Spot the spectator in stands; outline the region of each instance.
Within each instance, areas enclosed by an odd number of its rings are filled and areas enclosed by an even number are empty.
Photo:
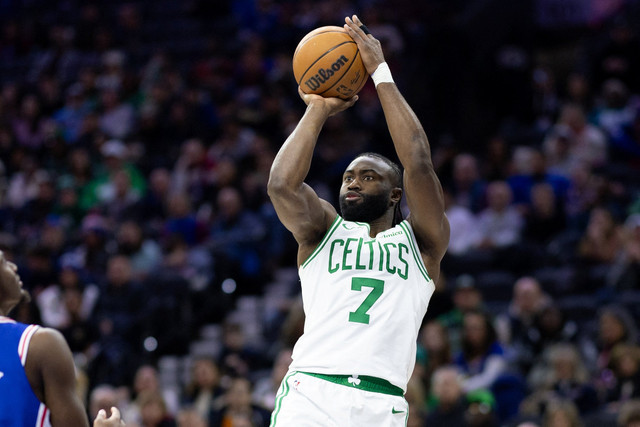
[[[35,94],[27,94],[21,101],[19,114],[12,120],[12,130],[18,144],[27,148],[34,150],[41,148],[54,129],[53,128],[51,119],[42,115],[40,109],[40,101]]]
[[[129,220],[121,223],[116,232],[116,240],[118,253],[129,257],[131,264],[133,277],[137,280],[142,280],[159,267],[162,259],[162,254],[160,246],[156,241],[145,236],[140,225],[133,221]]]
[[[86,274],[85,279],[91,282],[96,282],[104,278],[108,257],[107,244],[109,240],[110,231],[107,223],[104,217],[96,213],[92,213],[85,216],[82,221],[80,232],[80,240],[74,248],[73,246],[61,256],[64,258],[68,257],[79,268]]]
[[[460,153],[454,159],[453,168],[452,195],[455,204],[469,209],[474,213],[479,213],[485,206],[485,194],[487,185],[480,175],[476,157],[469,153]]]
[[[568,147],[567,146],[569,160],[572,164],[584,162],[593,167],[601,166],[605,164],[607,160],[607,141],[606,136],[603,131],[588,122],[586,117],[585,112],[581,106],[573,104],[567,104],[562,107],[558,121],[551,131],[548,138],[543,142],[544,152],[551,158],[557,158],[561,148],[558,144],[558,139],[551,137],[554,132],[562,132],[566,135]]]
[[[553,402],[559,400],[566,400],[572,402],[576,407],[579,413],[583,415],[599,410],[600,402],[595,388],[592,384],[590,376],[583,359],[577,347],[572,344],[564,343],[552,345],[543,355],[545,361],[532,369],[528,379],[528,383],[532,393],[522,404],[528,414],[544,415],[537,411],[548,406]]]
[[[165,411],[169,414],[173,414],[177,412],[178,408],[177,396],[173,395],[170,390],[163,390],[160,383],[159,373],[155,367],[151,365],[146,364],[138,367],[135,373],[131,389],[132,393],[132,401],[122,413],[124,419],[128,422],[142,424],[143,422],[143,408],[144,400],[148,394],[155,393],[161,396],[165,407]]]
[[[518,340],[525,339],[529,331],[533,326],[536,315],[546,306],[550,303],[550,298],[544,291],[540,283],[536,278],[529,276],[524,276],[516,280],[513,287],[513,294],[506,313],[499,315],[496,320],[500,341],[507,345],[514,345]]]
[[[251,398],[252,394],[252,383],[246,378],[238,377],[232,379],[229,387],[223,396],[222,407],[211,411],[209,425],[211,427],[224,427],[228,425],[235,425],[237,419],[241,420],[248,421],[247,425],[259,427],[265,427],[269,426],[271,414],[268,410],[261,407],[253,403]]]
[[[104,142],[100,148],[102,156],[102,163],[98,165],[94,178],[85,187],[81,196],[81,205],[83,209],[88,210],[96,206],[107,205],[118,198],[129,197],[132,202],[138,199],[145,192],[146,180],[137,166],[128,160],[129,149],[122,141],[115,139]],[[124,194],[118,194],[118,191],[128,191]],[[125,175],[129,180],[123,180]],[[126,184],[125,188],[120,187]]]
[[[640,400],[634,399],[623,404],[618,414],[617,421],[617,425],[621,427],[637,427],[640,423]]]
[[[191,408],[181,408],[176,418],[177,423],[177,427],[207,427],[208,425],[204,418],[201,417],[195,409]]]
[[[248,377],[250,373],[264,368],[267,363],[267,359],[258,344],[248,339],[246,329],[246,323],[228,317],[223,325],[222,346],[218,359],[218,363],[223,376],[236,377]]]
[[[632,168],[640,163],[640,107],[636,107],[632,120],[613,133],[610,139],[610,149],[613,163],[622,164]]]
[[[500,376],[507,372],[507,362],[504,349],[498,341],[491,317],[483,311],[476,310],[464,313],[463,322],[462,350],[454,356],[454,363],[461,370],[463,377],[463,388],[466,393],[483,389],[489,390]]]
[[[257,280],[263,271],[263,262],[259,254],[266,235],[266,230],[260,217],[245,208],[241,193],[234,187],[225,187],[219,191],[216,203],[218,214],[211,224],[211,229],[209,246],[216,260],[216,266],[221,278],[234,278],[239,284],[239,291],[244,293],[259,294],[263,290],[256,288]]]
[[[546,408],[543,417],[542,425],[546,427],[556,426],[577,427],[582,427],[583,425],[582,420],[575,405],[571,402],[566,400],[560,400],[556,401],[552,401]]]
[[[607,278],[607,284],[618,289],[636,289],[640,288],[640,214],[636,213],[628,216],[624,223],[622,234],[622,248],[614,263],[609,271]]]
[[[176,427],[176,422],[172,415],[169,412],[163,397],[161,393],[157,391],[143,391],[138,399],[140,407],[141,418],[140,427]]]
[[[532,186],[531,191],[531,204],[524,216],[525,223],[523,228],[522,235],[525,242],[532,245],[533,255],[542,255],[542,251],[550,241],[562,233],[566,228],[567,223],[563,200],[559,200],[556,196],[551,185],[547,183],[539,183]]]
[[[144,306],[145,296],[140,284],[132,279],[131,265],[127,257],[120,255],[113,255],[108,261],[105,283],[101,285],[101,292],[98,304],[95,311],[95,318],[100,331],[99,354],[94,360],[89,370],[89,374],[93,382],[102,382],[109,381],[117,385],[125,385],[132,378],[136,356],[139,350],[141,321],[144,316]]]
[[[210,412],[213,410],[215,403],[222,395],[224,391],[220,384],[221,377],[218,365],[212,357],[196,357],[192,364],[190,379],[183,394],[183,404],[192,407],[195,412],[206,421],[208,421]]]
[[[491,183],[487,187],[487,207],[478,214],[478,221],[477,225],[481,235],[478,242],[477,247],[484,250],[490,250],[505,249],[513,246],[520,242],[521,236],[521,231],[524,224],[522,214],[512,205],[513,195],[511,188],[506,181],[496,181]]]
[[[609,366],[612,372],[615,376],[615,382],[612,387],[606,390],[606,395],[604,400],[606,404],[606,411],[614,413],[619,412],[623,404],[631,400],[640,398],[640,347],[636,345],[622,343],[615,346],[612,351]]]
[[[550,172],[547,167],[547,162],[545,157],[539,149],[528,147],[517,147],[513,153],[513,173],[506,179],[512,191],[512,203],[519,207],[522,212],[526,212],[530,207],[532,203],[532,190],[534,185],[544,183],[550,186],[556,199],[562,201],[565,199],[567,190],[569,186],[569,181],[565,176]]]
[[[81,304],[79,313],[80,319],[85,321],[91,318],[99,296],[99,291],[98,286],[92,283],[86,283],[83,279],[83,272],[77,260],[70,256],[61,257],[58,275],[58,280],[49,286],[36,296],[36,301],[38,306],[44,323],[48,326],[60,329],[68,326],[71,322],[71,315],[66,308],[66,299],[65,292],[70,289],[77,290],[81,299]]]
[[[453,365],[439,367],[434,373],[431,389],[433,403],[424,423],[424,427],[441,426],[465,426],[498,427],[493,408],[496,402],[490,392],[483,390],[472,392],[465,391],[463,387],[463,381],[460,371]]]
[[[429,411],[426,419],[425,426],[434,427],[441,427],[462,426],[466,425],[465,412],[467,408],[467,404],[462,384],[462,376],[458,369],[453,365],[439,367],[433,374],[431,389],[434,402],[433,408]]]
[[[532,326],[514,340],[511,346],[511,353],[514,357],[514,361],[516,365],[522,373],[528,373],[539,358],[541,354],[544,354],[551,346],[561,343],[570,343],[575,345],[581,350],[589,347],[579,329],[579,324],[568,318],[558,305],[552,302],[546,305],[536,313]]]
[[[422,368],[422,380],[425,387],[428,389],[434,372],[439,367],[452,364],[453,358],[450,341],[450,336],[446,326],[441,322],[437,320],[432,320],[425,324],[421,329],[419,336],[417,362]]]
[[[283,348],[277,354],[269,375],[257,381],[253,389],[253,393],[252,400],[257,404],[270,411],[275,408],[275,401],[278,390],[287,372],[292,359],[292,348]]]
[[[168,200],[172,190],[171,175],[167,168],[159,167],[152,170],[149,175],[149,186],[138,202],[137,211],[137,215],[138,221],[145,225],[144,230],[155,237],[161,236],[162,231],[162,226],[168,215]]]
[[[18,170],[13,173],[9,178],[6,196],[8,205],[15,209],[20,209],[30,200],[36,197],[38,190],[39,182],[47,172],[39,167],[37,160],[32,155],[25,155],[19,161],[18,165]]]
[[[627,87],[622,81],[612,78],[604,82],[601,89],[600,98],[594,109],[590,112],[590,118],[593,123],[606,132],[608,139],[619,133],[622,129],[633,121],[635,110],[638,106],[638,100],[631,97]]]
[[[611,211],[604,207],[596,207],[591,210],[588,223],[578,243],[577,252],[578,260],[581,265],[581,270],[584,274],[584,280],[587,289],[596,289],[606,283],[606,278],[609,271],[615,260],[619,255],[622,249],[623,240],[620,227]]]
[[[478,224],[478,219],[471,209],[455,203],[453,196],[449,188],[444,187],[443,190],[445,204],[446,214],[451,225],[451,235],[448,250],[447,252],[449,256],[465,256],[471,249],[477,245],[480,234]]]
[[[462,348],[463,322],[464,316],[467,312],[483,309],[483,299],[480,290],[476,287],[474,277],[470,275],[464,274],[457,277],[455,281],[452,298],[454,306],[451,310],[437,317],[437,319],[447,330],[451,347],[451,351],[453,355],[457,354]]]
[[[61,133],[64,140],[67,144],[75,144],[80,136],[85,118],[91,109],[91,105],[85,97],[84,90],[81,83],[78,82],[72,85],[66,90],[64,106],[52,115]]]
[[[163,238],[165,241],[175,235],[179,237],[190,247],[191,247],[203,242],[206,237],[206,230],[203,223],[197,218],[193,210],[192,202],[190,196],[186,193],[181,192],[177,193],[173,193],[166,199],[167,217],[163,227]]]
[[[622,306],[616,304],[613,304],[602,307],[597,314],[597,331],[596,336],[593,342],[597,352],[594,364],[596,369],[596,386],[600,389],[612,388],[612,381],[614,377],[610,371],[611,354],[615,346],[619,344],[628,344],[632,345],[637,344],[638,338],[637,326],[636,322],[627,309]]]

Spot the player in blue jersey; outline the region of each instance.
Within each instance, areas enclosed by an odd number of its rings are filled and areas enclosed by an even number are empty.
[[[291,231],[299,246],[297,256],[305,317],[304,333],[294,347],[292,363],[279,391],[271,421],[271,426],[405,426],[408,419],[408,404],[403,396],[415,363],[417,334],[440,272],[440,263],[449,242],[449,224],[445,214],[442,188],[432,163],[429,143],[420,122],[394,83],[379,42],[355,16],[345,19],[345,29],[357,44],[367,71],[372,76],[394,146],[405,172],[388,159],[375,153],[364,153],[353,160],[344,173],[340,193],[340,215],[332,204],[320,198],[305,182],[319,135],[327,119],[354,105],[358,96],[345,100],[299,92],[307,107],[303,117],[277,154],[271,169],[268,191],[280,220]],[[399,206],[404,193],[410,213],[404,220]]]
[[[0,250],[0,425],[4,427],[84,427],[89,425],[85,409],[76,392],[76,376],[71,352],[62,334],[53,329],[18,323],[7,317],[13,308],[21,302],[29,299],[28,293],[23,289],[16,265],[6,259],[4,253]],[[107,418],[106,413],[99,414],[94,423],[94,427],[124,426],[117,409],[113,407],[111,416]]]

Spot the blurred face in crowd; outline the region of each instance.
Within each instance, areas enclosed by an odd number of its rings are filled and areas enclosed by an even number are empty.
[[[471,287],[466,287],[464,288],[456,289],[454,296],[454,303],[456,307],[464,312],[465,311],[471,310],[479,307],[481,302],[481,294],[477,288]]]
[[[514,303],[522,313],[529,314],[533,314],[540,309],[540,302],[542,298],[542,291],[538,282],[534,278],[526,277],[518,280],[514,286]]]
[[[194,380],[200,389],[212,389],[217,386],[220,377],[219,370],[215,363],[211,360],[202,358],[204,359],[199,359],[194,362],[193,373]]]
[[[156,391],[159,389],[158,374],[155,368],[149,365],[145,365],[140,367],[136,373],[134,380],[134,388],[137,393],[140,393],[144,391]]]
[[[123,286],[131,280],[132,275],[132,271],[131,266],[129,261],[126,257],[122,256],[114,256],[109,260],[107,268],[107,278],[110,284],[117,286]]]
[[[491,182],[487,188],[487,197],[488,205],[494,210],[500,212],[508,207],[512,200],[512,193],[511,189],[507,183],[502,181]]]
[[[251,385],[248,379],[242,378],[235,378],[233,381],[226,395],[227,404],[232,408],[238,410],[250,407],[251,403]]]
[[[433,374],[433,389],[434,395],[438,397],[439,401],[446,406],[456,403],[463,393],[459,375],[456,369],[452,368],[440,368]]]
[[[473,346],[478,347],[482,346],[487,338],[488,333],[484,317],[478,313],[469,313],[465,315],[463,323],[463,331],[465,340]]]
[[[612,344],[620,341],[624,338],[625,334],[625,328],[623,323],[614,315],[610,313],[603,313],[600,317],[599,324],[599,328],[601,340],[606,344]]]
[[[446,331],[444,326],[440,322],[436,321],[432,321],[426,324],[421,334],[421,342],[425,349],[431,352],[437,352],[442,350],[447,346],[446,337]]]

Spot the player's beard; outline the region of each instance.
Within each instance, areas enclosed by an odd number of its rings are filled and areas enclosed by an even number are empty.
[[[339,202],[342,216],[345,220],[359,222],[364,222],[369,223],[383,216],[389,207],[389,200],[386,193],[380,193],[378,194],[360,194],[361,199],[353,201],[346,200],[346,195],[341,196]]]

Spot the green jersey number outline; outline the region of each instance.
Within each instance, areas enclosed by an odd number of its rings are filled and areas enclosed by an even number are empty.
[[[355,312],[349,312],[349,321],[364,324],[369,324],[370,320],[370,315],[366,313],[380,297],[384,290],[384,281],[377,279],[357,277],[353,277],[351,283],[351,290],[361,292],[363,287],[369,287],[373,289],[371,291],[367,296],[359,307],[358,307]]]

